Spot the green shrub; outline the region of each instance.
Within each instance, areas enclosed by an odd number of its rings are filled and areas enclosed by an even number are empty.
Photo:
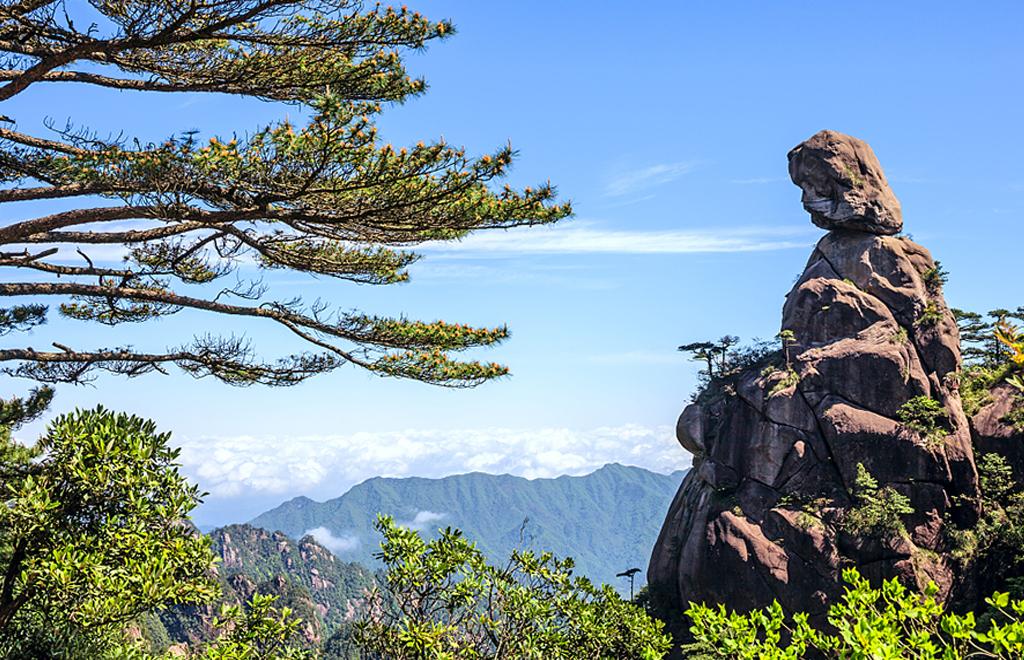
[[[294,616],[288,607],[276,607],[277,596],[254,594],[246,605],[223,605],[212,624],[218,633],[214,640],[189,656],[193,660],[237,660],[244,659],[263,660],[308,660],[314,657],[314,652],[301,648],[302,641],[300,635],[302,620]],[[167,660],[175,656],[168,655]]]
[[[940,443],[947,434],[942,424],[947,420],[946,411],[940,403],[927,396],[916,396],[902,405],[897,413],[898,419],[907,427],[921,434],[931,443]]]
[[[960,393],[965,414],[970,417],[992,401],[990,391],[996,385],[1006,379],[1012,368],[1008,363],[993,367],[981,365],[973,365],[965,367],[960,378]]]
[[[897,330],[892,333],[889,338],[889,343],[897,345],[903,344],[907,342],[909,338],[907,330],[901,326]]]
[[[370,656],[393,660],[542,658],[546,659],[609,658],[656,660],[665,656],[672,643],[662,631],[663,624],[637,606],[624,600],[609,586],[596,587],[585,578],[574,576],[572,559],[559,559],[547,552],[515,551],[503,567],[488,565],[482,552],[457,530],[445,529],[436,540],[426,541],[415,531],[398,527],[390,517],[379,517],[377,527],[384,536],[378,556],[386,570],[380,589],[370,594],[356,622],[352,641]]]
[[[811,627],[806,613],[786,614],[777,602],[765,609],[743,614],[691,603],[685,614],[693,621],[690,630],[694,642],[683,649],[685,653],[704,658],[729,658],[739,660],[800,660],[815,652],[829,658],[864,659],[960,660],[966,658],[992,658],[1020,660],[1024,655],[1024,601],[1010,601],[1009,594],[997,592],[986,600],[992,616],[980,627],[973,611],[963,615],[944,611],[935,599],[937,588],[932,582],[924,594],[914,593],[894,579],[885,582],[876,590],[854,569],[847,569],[842,575],[848,586],[842,599],[829,607],[828,621],[834,632],[823,632]]]
[[[858,505],[846,512],[843,523],[844,529],[854,535],[885,538],[897,535],[906,535],[906,530],[900,516],[914,512],[907,497],[890,487],[880,488],[877,482],[862,464],[858,464],[855,485],[855,495]]]
[[[924,309],[915,321],[915,325],[923,327],[932,327],[939,323],[943,317],[942,309],[938,304],[933,301],[929,301]]]
[[[954,543],[953,557],[965,567],[984,577],[988,584],[1002,588],[1014,580],[1024,568],[1024,493],[1004,457],[994,453],[987,453],[977,458],[982,509],[982,514],[976,524],[966,529],[948,528],[949,537]]]
[[[933,294],[937,294],[948,281],[948,272],[942,267],[941,262],[936,261],[934,266],[925,270],[922,274],[922,279],[927,290]]]
[[[786,372],[784,377],[774,384],[769,393],[769,397],[779,393],[799,383],[800,377],[794,369],[789,368]]]
[[[50,424],[42,439],[30,449],[11,442],[8,430],[0,429],[0,489],[5,506],[0,506],[0,572],[8,576],[0,602],[0,657],[100,657],[68,651],[93,641],[102,646],[121,635],[125,622],[173,603],[201,604],[212,601],[218,590],[209,573],[214,561],[207,539],[193,531],[184,520],[200,499],[199,491],[178,472],[178,450],[168,447],[169,434],[158,433],[153,422],[99,408],[63,415]]]
[[[979,475],[979,486],[986,509],[1004,505],[1016,486],[1012,469],[1004,457],[996,453],[986,453],[977,458],[977,467]]]
[[[799,528],[806,530],[823,527],[823,523],[818,517],[806,510],[802,510],[797,514],[796,523]]]

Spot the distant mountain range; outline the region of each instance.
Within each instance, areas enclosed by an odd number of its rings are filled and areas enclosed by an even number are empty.
[[[378,513],[390,514],[400,523],[430,535],[446,525],[460,529],[497,563],[517,547],[533,547],[576,559],[577,572],[597,581],[617,585],[616,573],[632,567],[645,569],[665,514],[686,471],[660,474],[636,467],[609,464],[586,476],[530,480],[516,476],[473,473],[437,479],[413,478],[374,478],[357,485],[342,496],[321,503],[300,496],[250,520],[252,526],[281,532],[296,540],[310,534],[342,560],[377,567],[373,554],[378,550],[379,538],[372,526]]]
[[[210,531],[211,548],[219,558],[215,574],[223,589],[222,603],[244,603],[255,593],[272,594],[304,620],[301,633],[307,646],[320,652],[324,660],[348,660],[356,656],[346,644],[350,619],[364,594],[375,582],[374,570],[379,567],[373,556],[380,540],[372,526],[378,512],[392,514],[398,522],[431,536],[444,525],[460,528],[497,564],[503,561],[514,547],[533,547],[576,559],[577,572],[625,591],[629,586],[614,575],[631,567],[645,568],[665,514],[685,472],[658,474],[640,468],[609,464],[587,476],[529,480],[507,475],[467,474],[438,479],[408,478],[373,478],[322,504],[300,496],[252,519],[251,524],[231,525]],[[178,606],[141,618],[135,625],[135,634],[155,652],[181,652],[211,638],[219,603],[196,607]]]

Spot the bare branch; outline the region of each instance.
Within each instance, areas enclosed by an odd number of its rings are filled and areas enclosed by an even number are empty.
[[[107,194],[128,191],[124,189],[118,189],[106,184],[66,184],[67,185],[32,187],[34,188],[16,188],[0,190],[0,203],[52,199],[99,194]]]
[[[77,209],[12,224],[0,228],[0,245],[24,241],[27,237],[60,228],[97,222],[153,217],[166,211],[159,207],[140,207],[122,206],[117,207]]]
[[[46,232],[30,235],[19,239],[19,243],[43,244],[56,243],[79,244],[130,244],[163,239],[200,230],[207,230],[211,229],[210,225],[200,222],[183,222],[165,226],[142,230],[130,230],[119,232],[78,232],[68,231]]]

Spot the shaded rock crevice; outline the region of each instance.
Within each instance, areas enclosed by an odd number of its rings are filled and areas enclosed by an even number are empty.
[[[822,441],[820,445],[825,448],[828,455],[828,460],[827,464],[832,467],[833,477],[839,485],[846,496],[848,503],[854,500],[853,495],[847,487],[840,470],[839,464],[833,451],[829,444],[825,439],[825,435],[821,420],[818,416],[815,416],[815,420],[818,434]],[[797,391],[804,400],[810,409],[815,409],[810,404],[805,395],[798,387]]]

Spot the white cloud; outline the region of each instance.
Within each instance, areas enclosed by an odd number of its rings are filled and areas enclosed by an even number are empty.
[[[697,163],[691,162],[676,162],[652,165],[644,168],[620,174],[609,180],[605,188],[605,196],[612,197],[623,196],[669,183],[674,180],[692,171]]]
[[[453,430],[416,430],[291,437],[251,436],[178,438],[182,443],[181,459],[185,473],[216,498],[259,495],[333,497],[341,494],[355,484],[375,476],[435,478],[467,472],[507,473],[528,478],[555,477],[564,474],[583,475],[613,461],[666,473],[689,465],[690,456],[679,447],[669,426],[624,425],[583,430],[563,428],[518,429],[488,428]],[[429,515],[444,515],[436,512],[421,511],[420,524],[429,524]]]
[[[400,521],[399,525],[419,531],[424,531],[435,523],[442,520],[447,517],[447,513],[439,513],[426,510],[422,510],[417,512],[413,519],[409,521]]]
[[[503,232],[484,232],[472,234],[460,242],[431,243],[419,248],[425,252],[438,252],[448,256],[473,256],[533,253],[540,254],[605,253],[634,254],[666,254],[740,252],[762,251],[806,247],[814,241],[812,230],[804,226],[725,228],[707,228],[683,230],[618,230],[602,229],[590,223],[576,222],[568,224],[545,227],[522,228]]]
[[[357,535],[336,536],[330,530],[325,527],[317,527],[304,532],[301,536],[311,536],[321,545],[329,550],[334,554],[339,556],[344,553],[356,550],[360,546],[360,541]]]

